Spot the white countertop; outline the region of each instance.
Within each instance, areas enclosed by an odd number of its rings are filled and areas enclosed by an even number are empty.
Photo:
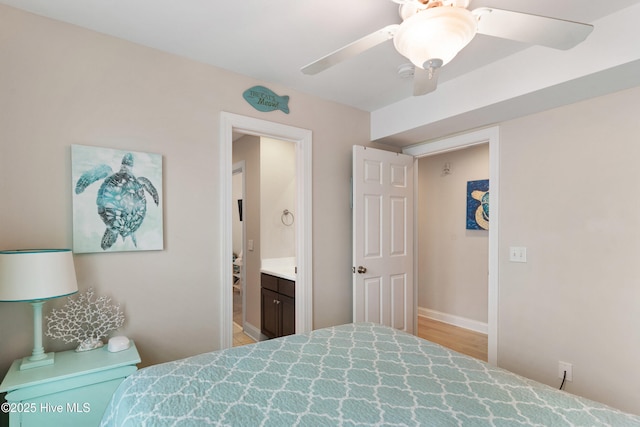
[[[289,257],[285,258],[278,258],[262,259],[261,266],[261,272],[282,278],[295,281],[296,279],[296,261],[295,257]]]

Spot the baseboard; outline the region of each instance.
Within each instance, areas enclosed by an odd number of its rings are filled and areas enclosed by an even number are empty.
[[[244,322],[243,332],[250,337],[255,341],[261,341],[266,339],[266,336],[261,335],[261,330],[248,322]]]
[[[484,334],[488,334],[488,324],[483,322],[437,311],[421,307],[418,307],[418,316],[424,317],[456,326]]]

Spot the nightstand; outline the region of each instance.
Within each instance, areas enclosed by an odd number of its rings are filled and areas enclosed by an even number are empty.
[[[2,412],[9,412],[9,427],[44,426],[80,426],[85,427],[98,426],[108,403],[115,390],[124,379],[137,370],[136,364],[142,362],[132,340],[130,349],[114,353],[107,352],[106,347],[84,352],[67,351],[55,353],[55,364],[19,371],[21,359],[14,362],[0,385],[0,392],[6,392],[6,403],[2,403]]]

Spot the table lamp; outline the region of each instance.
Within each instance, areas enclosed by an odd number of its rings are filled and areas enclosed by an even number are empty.
[[[18,250],[0,251],[0,301],[9,302],[29,302],[33,306],[34,318],[34,348],[31,356],[24,357],[20,366],[20,370],[54,364],[54,353],[45,353],[42,343],[42,306],[46,300],[69,295],[78,291],[72,251],[68,249],[37,249],[35,250]]]

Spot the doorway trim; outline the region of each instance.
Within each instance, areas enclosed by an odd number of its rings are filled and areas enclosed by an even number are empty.
[[[485,143],[489,143],[489,153],[490,187],[489,202],[491,214],[491,224],[489,228],[488,269],[488,362],[493,365],[497,365],[498,337],[499,269],[499,242],[498,238],[499,204],[499,127],[495,126],[431,142],[425,142],[405,148],[402,153],[413,155],[416,159],[429,155],[443,153],[449,151],[457,150]],[[415,273],[415,280],[419,279]]]
[[[232,172],[233,132],[295,142],[296,168],[296,260],[297,268],[295,308],[296,333],[311,332],[313,315],[312,272],[312,131],[222,111],[220,115],[220,190],[221,194],[220,213],[220,303],[220,349],[231,348],[233,341],[233,330],[232,313],[233,309],[232,280],[233,267],[231,262],[232,246]]]

